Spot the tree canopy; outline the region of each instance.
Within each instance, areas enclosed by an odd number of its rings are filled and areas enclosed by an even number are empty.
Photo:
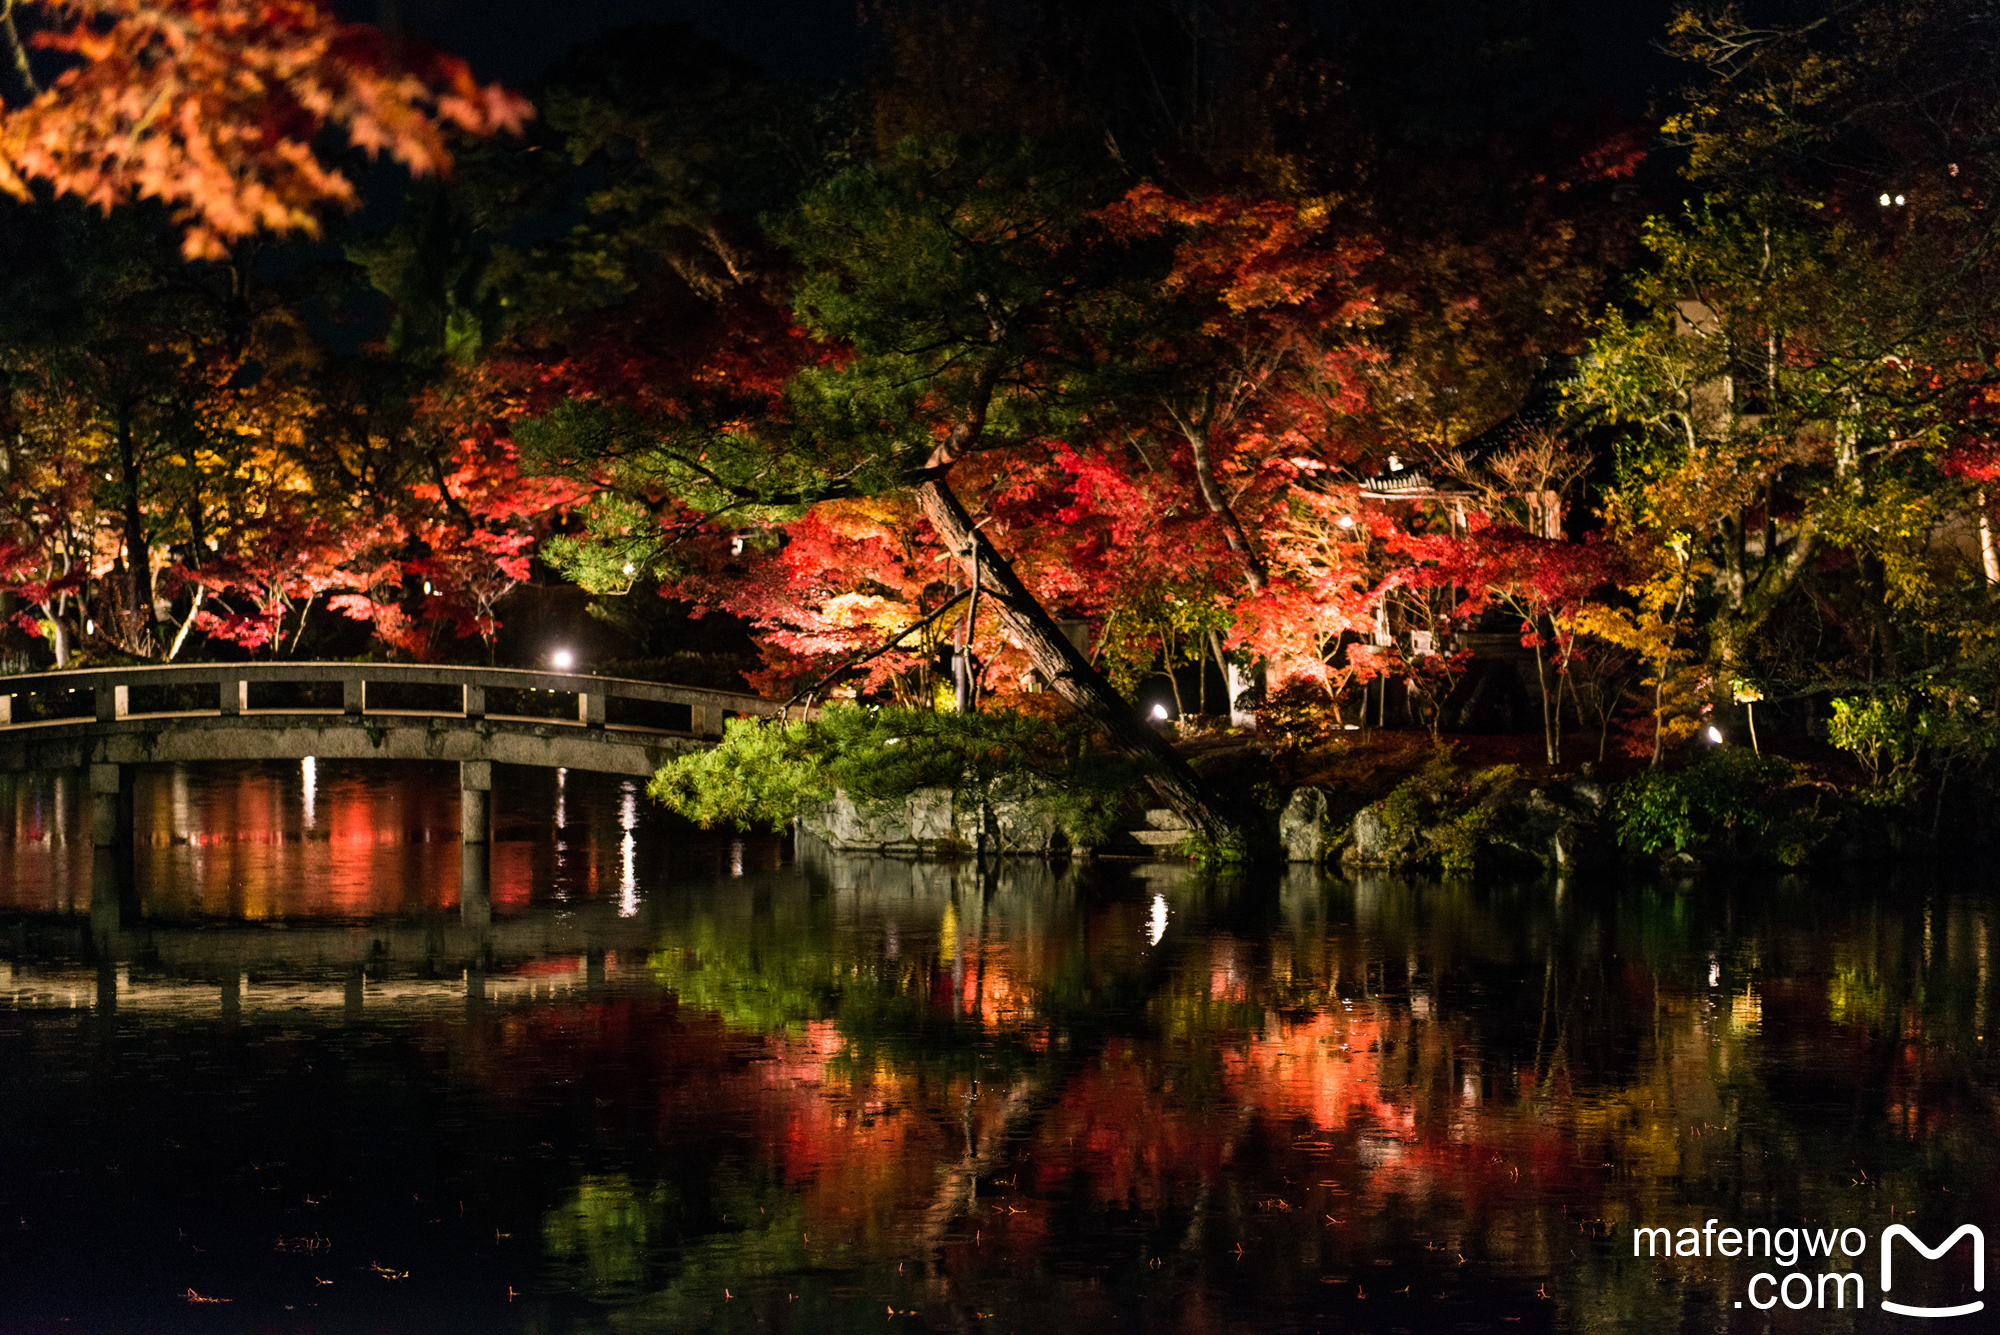
[[[1303,6],[875,5],[867,81],[837,89],[778,80],[686,28],[643,26],[587,42],[522,95],[479,82],[464,63],[301,0],[53,0],[8,11],[19,89],[0,112],[1,238],[24,275],[0,311],[8,428],[0,560],[17,624],[55,656],[328,650],[497,655],[508,601],[524,583],[579,585],[609,623],[642,625],[656,606],[735,619],[757,648],[747,680],[779,696],[966,708],[1047,688],[1154,772],[1153,783],[1215,834],[1212,796],[1131,706],[1135,686],[1244,688],[1311,694],[1338,719],[1415,722],[1465,721],[1475,645],[1511,638],[1536,664],[1549,763],[1570,717],[1653,757],[1742,699],[1909,690],[1968,701],[1993,664],[1996,295],[1990,209],[1996,105],[1973,0],[1858,5],[1790,25],[1690,7],[1658,23],[1688,85],[1663,117],[1619,102],[1561,22],[1451,2],[1330,21]],[[401,209],[353,213],[377,157],[408,175]],[[1428,79],[1385,81],[1426,49]]]

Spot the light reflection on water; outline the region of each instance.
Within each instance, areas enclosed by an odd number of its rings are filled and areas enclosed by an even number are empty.
[[[820,855],[790,866],[781,840],[703,834],[671,824],[621,780],[504,770],[496,782],[491,921],[460,915],[455,772],[320,764],[310,832],[300,767],[157,770],[140,790],[135,914],[94,945],[87,795],[49,779],[0,791],[16,825],[0,848],[11,927],[0,975],[0,1219],[1,1327],[116,1329],[618,1330],[1130,1327],[1199,1330],[1888,1330],[1899,1317],[1734,1309],[1759,1261],[1631,1259],[1634,1225],[1909,1225],[1934,1242],[1965,1221],[1998,1239],[2000,1080],[1988,1037],[1994,897],[1954,876],[1670,887],[1597,883],[1449,886],[1290,872],[1207,879],[1182,867],[945,866]],[[1898,1278],[1898,1298],[1950,1300],[1965,1286],[1963,1259]]]

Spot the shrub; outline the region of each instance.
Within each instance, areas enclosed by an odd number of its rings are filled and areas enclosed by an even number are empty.
[[[824,759],[815,754],[807,736],[810,724],[738,718],[726,721],[723,740],[712,749],[683,754],[666,762],[649,781],[648,794],[705,829],[718,824],[780,828],[791,820],[801,803],[829,797],[832,789]]]
[[[1446,873],[1465,874],[1475,870],[1478,855],[1498,819],[1491,799],[1519,776],[1518,766],[1502,764],[1471,772],[1457,765],[1451,743],[1440,740],[1423,768],[1392,791],[1377,807],[1391,845],[1405,848],[1404,865],[1433,864]]]
[[[838,789],[865,806],[901,802],[919,788],[946,788],[966,802],[1017,801],[1055,820],[1074,844],[1100,843],[1109,836],[1124,796],[1143,775],[1137,763],[1099,753],[1080,720],[1002,710],[972,714],[893,708],[832,706],[811,722],[732,719],[717,748],[676,757],[658,770],[647,791],[670,808],[705,827],[719,823],[780,828],[795,816],[801,804],[828,798]]]
[[[1345,743],[1347,728],[1341,719],[1338,703],[1323,688],[1310,682],[1294,681],[1270,693],[1257,709],[1257,736],[1273,754],[1302,754]]]
[[[1619,837],[1650,854],[1681,853],[1719,843],[1727,853],[1745,857],[1765,857],[1788,866],[1803,863],[1827,832],[1827,824],[1819,818],[1817,794],[1790,763],[1778,758],[1761,758],[1741,748],[1715,748],[1693,763],[1676,770],[1649,770],[1622,785],[1614,801],[1613,818]]]
[[[1871,783],[1880,785],[1886,774],[1892,779],[1914,759],[1920,743],[1910,718],[1910,702],[1902,691],[1885,690],[1863,697],[1837,698],[1832,701],[1833,716],[1828,725],[1828,740],[1837,747],[1855,755],[1869,771]]]
[[[1832,701],[1833,716],[1828,725],[1829,742],[1854,754],[1869,771],[1872,793],[1862,797],[1878,804],[1897,804],[1912,796],[1920,781],[1921,768],[1943,775],[1960,762],[1984,757],[2000,742],[2000,719],[1982,697],[1971,678],[1944,676],[1905,686],[1879,688],[1866,696],[1837,698]]]

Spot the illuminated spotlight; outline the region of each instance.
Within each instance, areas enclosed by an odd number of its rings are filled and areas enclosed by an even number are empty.
[[[556,650],[551,654],[550,661],[553,667],[559,671],[567,671],[575,666],[575,656],[572,651],[566,648]]]
[[[634,563],[628,561],[622,566],[623,574],[628,578],[636,575],[636,567]]]
[[[1354,527],[1355,521],[1351,515],[1341,515],[1337,521],[1339,526],[1344,529],[1350,529]]]
[[[426,580],[423,585],[423,593],[428,596],[432,594],[433,588],[431,581]]]
[[[1156,721],[1166,721],[1169,717],[1169,712],[1165,705],[1156,703],[1151,710],[1152,718]]]
[[[1710,726],[1706,732],[1707,739],[1713,744],[1721,744],[1724,740],[1723,735],[1718,727]]]
[[[1905,196],[1899,194],[1894,197],[1894,203],[1899,206],[1905,205]]]
[[[1892,202],[1892,196],[1885,192],[1879,196],[1878,202],[1881,206],[1888,207]]]

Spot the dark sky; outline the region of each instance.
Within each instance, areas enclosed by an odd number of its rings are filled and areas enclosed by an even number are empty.
[[[386,19],[391,10],[407,31],[470,61],[481,76],[517,85],[527,82],[577,42],[635,22],[692,23],[736,53],[753,59],[776,76],[832,79],[857,76],[864,66],[866,44],[858,25],[858,0],[580,0],[356,0],[342,8],[363,18]]]
[[[836,79],[860,77],[866,67],[869,42],[859,20],[866,0],[338,0],[340,10],[352,17],[377,22],[393,21],[445,51],[466,57],[482,76],[518,86],[527,83],[579,41],[632,23],[689,23],[780,78]],[[1638,111],[1683,77],[1657,50],[1676,0],[1547,0],[1408,0],[1391,24],[1419,32],[1429,25],[1463,38],[1467,28],[1497,21],[1502,28],[1537,15],[1561,33],[1577,62],[1575,74],[1590,91]],[[1381,0],[1319,0],[1314,25],[1336,30],[1364,14],[1363,24],[1382,22]],[[1415,63],[1427,63],[1420,46],[1408,54]]]

